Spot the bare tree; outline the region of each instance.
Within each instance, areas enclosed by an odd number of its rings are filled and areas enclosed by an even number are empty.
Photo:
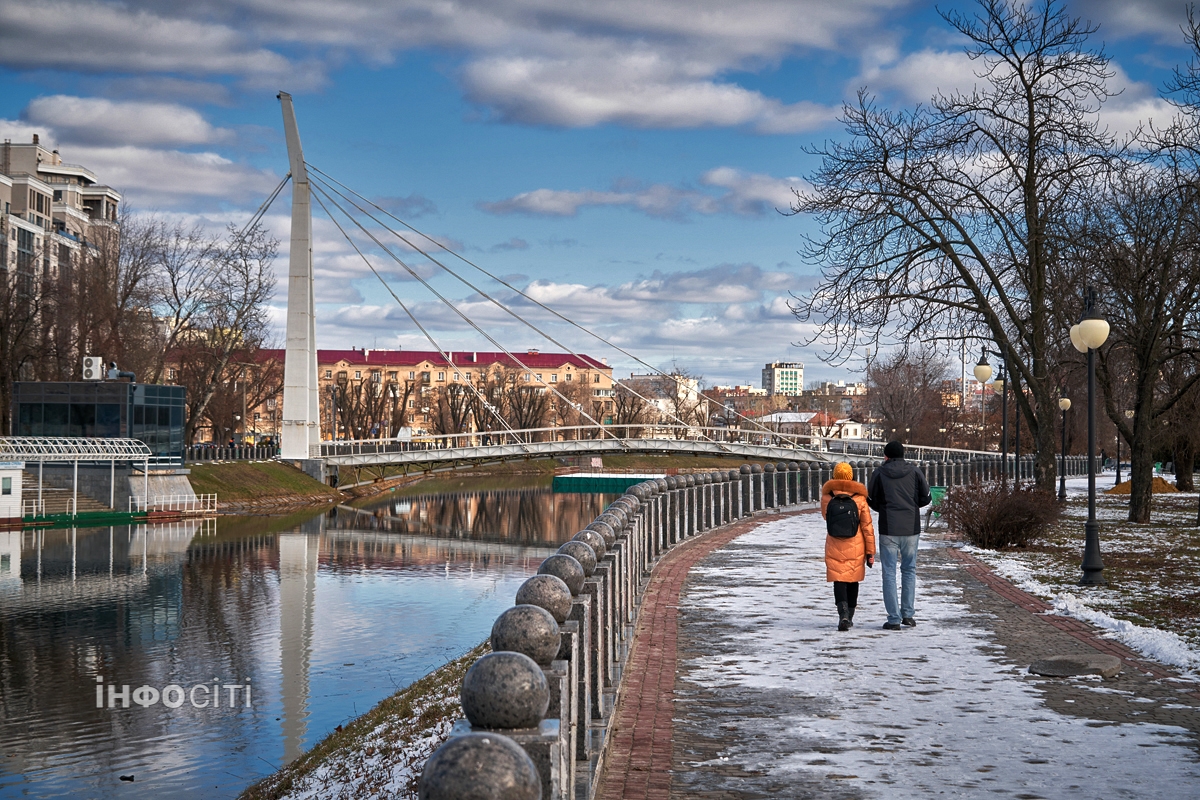
[[[12,406],[13,384],[25,376],[41,353],[38,335],[44,296],[41,285],[27,272],[23,274],[0,263],[0,435],[12,435],[9,410]],[[8,237],[6,227],[0,227],[0,235]]]
[[[916,351],[899,351],[886,358],[873,361],[867,369],[868,397],[872,412],[889,434],[894,430],[899,438],[918,443],[932,443],[935,430],[941,426],[942,418],[939,412],[942,407],[940,384],[948,370],[948,363],[932,349],[923,348]]]
[[[865,90],[842,113],[850,140],[829,143],[814,151],[823,161],[811,178],[812,191],[798,191],[793,212],[816,215],[823,234],[808,239],[805,253],[810,260],[828,266],[818,287],[793,307],[799,318],[819,320],[833,357],[847,358],[861,341],[893,336],[908,343],[954,330],[980,331],[1003,352],[1014,378],[1031,390],[1017,401],[1037,445],[1036,483],[1052,489],[1055,476],[1055,400],[1050,373],[1052,343],[1067,336],[1054,311],[1068,288],[1059,280],[1058,259],[1063,221],[1111,160],[1112,138],[1098,125],[1097,112],[1108,96],[1109,58],[1087,44],[1095,28],[1067,14],[1061,3],[1050,0],[1026,4],[1012,0],[979,0],[975,13],[943,12],[943,19],[968,42],[966,53],[977,67],[975,89],[934,96],[929,104],[902,111],[882,109]]]
[[[1088,204],[1069,256],[1079,273],[1090,272],[1102,295],[1111,333],[1106,345],[1098,352],[1097,377],[1104,390],[1106,412],[1122,438],[1130,444],[1131,478],[1130,521],[1148,522],[1151,514],[1155,434],[1177,403],[1191,391],[1200,377],[1192,366],[1200,352],[1200,187],[1173,171],[1134,166],[1113,174],[1109,188]],[[1169,371],[1176,380],[1163,380]]]
[[[268,333],[267,306],[276,282],[271,267],[279,244],[262,227],[256,226],[243,234],[230,227],[228,240],[215,257],[219,260],[211,286],[214,298],[193,324],[187,346],[181,348],[180,372],[188,389],[188,418],[185,424],[185,440],[192,442],[197,424],[208,416],[208,407],[235,359],[235,354],[247,359],[265,345]]]

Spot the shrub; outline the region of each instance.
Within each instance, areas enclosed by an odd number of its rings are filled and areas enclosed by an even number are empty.
[[[946,521],[951,531],[960,534],[973,545],[989,549],[1027,546],[1044,533],[1048,526],[1059,518],[1061,509],[1053,494],[1032,488],[1015,488],[1011,485],[974,483],[968,485],[950,488],[939,505],[938,512]]]

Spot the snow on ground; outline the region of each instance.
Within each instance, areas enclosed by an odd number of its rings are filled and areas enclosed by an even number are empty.
[[[1077,586],[1079,574],[1077,567],[1064,570],[1061,559],[1049,553],[1032,551],[997,552],[968,546],[964,549],[987,564],[998,574],[1028,592],[1049,602],[1055,613],[1085,621],[1107,631],[1107,635],[1146,657],[1183,670],[1195,677],[1200,677],[1200,650],[1197,646],[1195,632],[1186,621],[1180,621],[1178,628],[1188,637],[1113,615],[1130,616],[1130,600],[1151,601],[1171,594],[1154,580],[1154,572],[1149,573],[1149,582],[1140,581],[1131,573],[1121,586],[1086,588]],[[1160,554],[1163,546],[1160,535],[1128,521],[1128,496],[1102,494],[1115,483],[1114,472],[1097,475],[1097,519],[1101,524],[1101,550],[1133,554]],[[1196,494],[1181,493],[1163,496],[1173,503],[1158,505],[1153,514],[1153,521],[1179,525],[1194,526]],[[1067,479],[1066,485],[1069,501],[1063,516],[1077,526],[1081,559],[1082,553],[1083,522],[1086,516],[1087,477]]]
[[[919,584],[915,630],[884,632],[879,568],[868,570],[853,631],[837,633],[831,586],[824,581],[822,520],[813,514],[766,523],[695,567],[681,612],[720,621],[730,637],[683,664],[688,680],[719,693],[747,689],[794,698],[770,714],[745,723],[764,727],[752,737],[765,745],[724,756],[744,768],[783,777],[800,772],[808,777],[853,782],[840,785],[883,798],[924,798],[932,794],[975,796],[996,793],[1019,797],[1091,798],[1102,785],[1104,797],[1197,796],[1200,770],[1186,729],[1152,724],[1105,724],[1057,713],[1044,705],[1037,687],[1045,682],[1024,676],[1025,666],[1005,662],[981,619],[971,619],[957,583],[926,579]],[[789,749],[777,745],[783,739],[807,744]]]

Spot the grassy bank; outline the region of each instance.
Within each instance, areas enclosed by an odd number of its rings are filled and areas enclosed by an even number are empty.
[[[285,798],[317,796],[337,800],[368,797],[399,800],[416,797],[420,770],[430,754],[447,737],[453,720],[462,717],[459,691],[465,671],[487,651],[487,644],[481,644],[470,652],[435,671],[379,703],[374,709],[335,731],[298,759],[246,790],[239,800],[281,800]]]
[[[240,462],[200,463],[189,464],[191,485],[197,494],[216,493],[221,505],[270,500],[293,500],[297,502],[335,502],[341,497],[337,492],[288,464],[273,461],[255,462]]]

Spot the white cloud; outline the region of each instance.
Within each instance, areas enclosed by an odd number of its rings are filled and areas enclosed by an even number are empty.
[[[86,165],[100,177],[101,181],[125,193],[127,200],[134,198],[139,206],[176,206],[199,202],[262,200],[280,180],[275,173],[239,164],[213,152],[192,153],[131,146],[99,147],[77,146],[70,148],[68,160]]]
[[[105,99],[55,95],[34,98],[21,115],[31,123],[53,127],[62,142],[97,145],[117,144],[140,145],[166,145],[170,146],[208,144],[228,141],[233,138],[233,131],[212,126],[197,110],[176,104],[129,101],[119,102]]]
[[[718,167],[701,175],[700,184],[722,190],[718,195],[688,188],[659,184],[606,191],[537,189],[499,201],[479,204],[481,209],[494,214],[522,214],[567,217],[576,215],[581,208],[588,206],[625,206],[659,218],[682,219],[690,212],[705,214],[733,214],[743,216],[759,216],[777,210],[786,210],[794,198],[792,187],[802,188],[804,181],[799,177],[777,178],[764,174],[746,173],[730,167]]]
[[[887,12],[908,0],[868,0],[838,4],[817,0],[655,0],[602,0],[566,3],[555,0],[413,0],[384,5],[372,0],[335,0],[284,4],[219,0],[198,4],[167,0],[129,0],[121,4],[88,0],[49,0],[39,3],[0,4],[0,63],[19,69],[42,68],[133,75],[156,74],[176,80],[230,74],[258,87],[285,80],[292,89],[321,84],[325,71],[353,52],[370,64],[387,64],[404,50],[439,48],[464,57],[460,77],[470,99],[504,120],[573,127],[613,124],[658,128],[740,126],[771,134],[811,130],[834,121],[833,110],[809,102],[789,103],[737,84],[732,74],[773,68],[783,60],[814,49],[850,53],[890,36],[878,30]],[[283,54],[293,50],[311,54],[303,60]]]
[[[79,70],[87,72],[213,74],[238,75],[258,82],[286,77],[295,85],[313,79],[283,56],[264,47],[230,25],[200,21],[182,16],[167,16],[155,11],[137,8],[138,3],[118,4],[81,0],[43,0],[37,3],[0,3],[0,63],[19,69],[42,68]]]
[[[958,91],[969,91],[979,82],[974,71],[976,67],[961,50],[947,51],[925,49],[904,56],[897,61],[877,61],[865,67],[862,73],[851,81],[852,88],[866,85],[871,91],[894,91],[915,102],[927,102],[938,93],[948,95]],[[891,55],[899,55],[892,50]]]

